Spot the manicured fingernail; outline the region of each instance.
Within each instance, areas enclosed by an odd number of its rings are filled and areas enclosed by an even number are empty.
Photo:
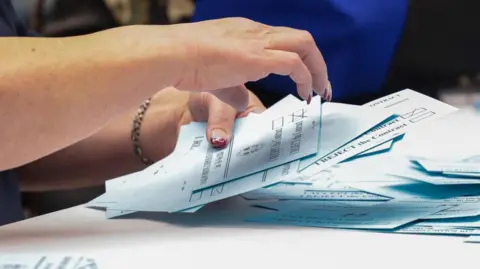
[[[308,97],[307,101],[306,99],[308,106],[311,102],[312,98],[312,94],[311,93]]]
[[[226,146],[228,142],[228,137],[227,133],[223,130],[219,129],[213,129],[211,135],[211,143],[213,147],[217,148],[221,148]]]

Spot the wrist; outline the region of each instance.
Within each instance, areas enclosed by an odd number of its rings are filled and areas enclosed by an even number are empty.
[[[184,117],[184,106],[173,106],[167,105],[163,106],[159,105],[155,105],[155,97],[151,102],[149,107],[145,110],[139,131],[138,142],[138,146],[144,158],[148,158],[151,162],[155,162],[164,158],[170,154],[175,148],[179,131]],[[142,157],[134,152],[140,163],[141,161]],[[138,118],[138,110],[136,116]]]

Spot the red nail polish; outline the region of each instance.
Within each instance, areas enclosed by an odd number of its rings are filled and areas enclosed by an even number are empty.
[[[226,146],[227,145],[227,141],[226,139],[221,137],[219,138],[212,137],[211,139],[211,143],[213,147],[218,148],[222,148]]]
[[[312,99],[312,95],[310,94],[307,100],[307,105],[309,105],[310,104]]]

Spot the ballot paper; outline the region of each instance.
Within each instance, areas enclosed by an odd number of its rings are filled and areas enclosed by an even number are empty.
[[[415,162],[428,172],[433,173],[442,173],[446,172],[453,173],[480,173],[480,163],[476,163],[457,161],[458,162],[446,161],[429,160],[423,159],[415,160]]]
[[[267,212],[263,215],[246,219],[246,221],[253,222],[258,222],[271,224],[309,226],[316,227],[353,229],[365,229],[384,230],[393,229],[412,222],[447,208],[448,206],[433,204],[418,204],[410,202],[390,201],[378,205],[368,206],[333,205],[335,204],[322,205],[317,203],[300,207],[290,208],[276,212]]]
[[[480,230],[473,228],[467,228],[469,227],[464,228],[444,226],[438,226],[426,225],[414,224],[409,226],[403,227],[395,231],[395,233],[414,234],[442,235],[448,235],[465,236],[476,235],[476,234],[480,235]]]
[[[177,160],[183,156],[177,156],[200,148],[200,144],[206,141],[197,140],[190,144],[188,140],[192,137],[203,137],[198,135],[205,131],[204,124],[193,123],[182,127],[174,153],[161,161],[154,164],[143,171],[106,181],[106,193],[88,203],[87,207],[105,208],[107,218],[112,218],[134,213],[134,210],[118,209],[110,208],[117,203],[126,192],[158,181],[157,177],[164,177],[168,172],[168,167],[171,173],[175,171],[175,165],[166,165],[171,160],[175,164]],[[302,105],[302,101],[290,95],[262,113],[262,116],[269,117],[273,117],[287,113],[294,107]],[[243,186],[239,186],[238,182],[234,184],[228,184],[232,188],[238,188],[240,191],[265,179],[263,176],[259,181],[257,177],[249,177],[250,181],[246,180],[241,182],[251,182]],[[286,169],[290,167],[295,170],[298,165],[299,161],[294,161],[281,168]],[[282,179],[286,179],[289,182],[296,182],[295,177],[286,176],[286,171],[282,170],[283,174]],[[193,213],[200,209],[202,206],[180,211],[186,213]],[[155,177],[149,176],[153,173]],[[273,172],[273,177],[277,174]],[[256,114],[249,114],[252,116]],[[165,178],[162,183],[166,180]]]
[[[17,254],[0,254],[0,269],[102,269],[97,260],[93,258],[89,257],[73,255],[65,255],[53,254],[45,255],[25,254],[21,255]]]
[[[473,228],[480,229],[480,216],[472,216],[474,217],[456,218],[448,219],[426,220],[419,223],[419,224],[424,225],[430,225],[438,227],[450,227],[465,228],[465,227],[469,228]]]
[[[353,202],[339,201],[319,201],[297,200],[281,200],[277,201],[273,201],[257,202],[254,206],[273,210],[278,211],[286,211],[309,208],[327,208],[335,209],[347,207],[366,207],[379,204],[385,202],[361,202],[357,201]],[[350,204],[354,202],[356,204]]]
[[[388,173],[391,175],[422,181],[435,185],[465,185],[480,184],[480,180],[469,178],[464,176],[437,174],[426,173],[413,166],[406,168],[398,168],[395,170]]]
[[[270,186],[249,192],[242,195],[245,198],[251,200],[267,200],[272,199],[295,200],[318,200],[341,201],[387,201],[391,199],[391,197],[380,195],[351,187],[340,180],[335,172],[330,170],[325,170],[321,173],[302,179],[306,182],[311,182],[311,185],[301,184],[288,184],[283,182]]]
[[[480,204],[479,202],[473,203],[457,203],[447,202],[444,204],[456,205],[452,207],[429,216],[425,219],[443,219],[456,218],[471,217],[480,216]]]
[[[470,113],[465,111],[458,111],[438,120],[422,126],[408,133],[401,143],[402,154],[410,160],[410,164],[397,167],[397,171],[390,171],[391,174],[423,181],[431,184],[442,185],[473,184],[479,184],[480,180],[472,175],[475,173],[465,172],[442,172],[442,170],[447,171],[463,170],[464,171],[474,171],[479,159],[480,145],[477,140],[480,135],[480,119],[479,115]],[[455,163],[458,163],[457,168],[453,167]],[[443,169],[437,165],[444,165]]]
[[[194,214],[206,204],[240,194],[257,208],[245,221],[272,224],[367,230],[396,233],[468,236],[473,243],[480,229],[480,170],[476,170],[480,160],[480,145],[477,140],[480,135],[480,115],[472,115],[410,90],[404,90],[361,106],[322,102],[318,96],[308,105],[291,94],[261,114],[252,114],[236,121],[232,143],[224,149],[213,149],[207,141],[205,123],[192,123],[182,127],[174,153],[142,171],[107,181],[106,193],[91,201],[87,206],[105,208],[107,219],[143,211],[179,212]],[[303,170],[302,164],[309,163],[309,159],[317,161]]]
[[[407,89],[368,103],[362,106],[370,108],[378,113],[389,113],[399,116],[387,122],[370,130],[360,137],[352,141],[331,153],[318,159],[315,163],[317,165],[311,165],[300,171],[312,170],[307,172],[309,174],[323,170],[341,162],[406,133],[406,131],[423,124],[434,121],[457,111],[458,109],[449,105],[409,89]]]
[[[463,178],[467,178],[480,179],[480,173],[473,173],[455,172],[443,172],[442,174],[445,176],[450,177]]]
[[[161,161],[154,164],[143,171],[130,174],[106,181],[105,186],[107,192],[86,204],[87,207],[100,208],[106,208],[106,218],[113,218],[131,214],[137,212],[130,210],[120,210],[110,208],[118,202],[126,191],[142,187],[156,181],[156,177],[146,177],[144,173],[149,172],[159,176],[163,176],[169,173],[168,168],[174,169],[173,165],[167,164],[176,158],[177,158],[174,153]],[[177,155],[181,155],[186,152],[198,149],[198,147],[193,147],[177,146]],[[182,212],[189,213],[193,213],[200,209],[203,206],[199,206]],[[180,139],[183,139],[183,134],[192,129],[190,126],[185,128],[187,131],[180,135]]]
[[[389,151],[393,145],[394,141],[395,140],[391,140],[370,149],[355,156],[353,157],[364,157],[376,154],[380,154]]]
[[[480,243],[480,230],[476,230],[475,234],[468,237],[465,241],[467,243]]]
[[[234,131],[234,137],[229,145],[224,149],[214,149],[205,142],[200,146],[200,150],[191,151],[181,160],[190,165],[189,169],[178,169],[175,174],[170,174],[144,186],[123,192],[121,200],[110,208],[119,210],[176,212],[192,208],[279,182],[285,179],[298,176],[296,171],[298,167],[292,167],[291,162],[316,152],[320,125],[321,108],[320,97],[315,97],[310,105],[304,104],[288,113],[268,119],[261,119],[257,117],[253,122],[248,122],[248,118],[241,124],[237,124]],[[190,135],[195,138],[204,136],[204,130],[200,133]],[[142,195],[140,200],[138,196],[140,191]]]
[[[366,107],[351,105],[336,103],[325,103],[323,107],[322,120],[322,126],[318,151],[316,154],[302,159],[298,168],[302,170],[311,165],[324,156],[339,148],[358,137],[370,129],[384,122],[393,116],[386,111],[379,111]]]
[[[405,200],[416,199],[431,200],[448,199],[462,196],[475,195],[480,194],[480,185],[434,185],[422,182],[398,178],[398,181],[387,180],[386,177],[384,181],[362,181],[345,183],[354,188],[379,195],[390,197],[394,199],[400,199]]]
[[[480,134],[480,117],[478,114],[460,110],[436,121],[421,126],[409,132],[402,141],[402,145],[405,149],[404,154],[412,160],[418,160],[444,162],[448,163],[457,162],[474,165],[480,161],[480,143],[478,143],[478,138]]]
[[[346,186],[318,186],[314,184],[310,185],[296,184],[289,184],[282,183],[269,187],[256,190],[242,195],[245,198],[251,200],[285,199],[292,200],[314,200],[347,201],[386,201],[392,199],[389,197],[383,196],[356,189]]]

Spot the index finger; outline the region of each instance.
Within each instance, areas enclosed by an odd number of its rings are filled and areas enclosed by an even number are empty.
[[[322,54],[321,53],[312,36],[308,31],[298,30],[286,27],[271,27],[268,33],[269,38],[268,39],[267,49],[283,50],[297,53],[301,58],[311,73],[312,77],[313,90],[318,94],[325,98],[329,84],[326,64]]]

